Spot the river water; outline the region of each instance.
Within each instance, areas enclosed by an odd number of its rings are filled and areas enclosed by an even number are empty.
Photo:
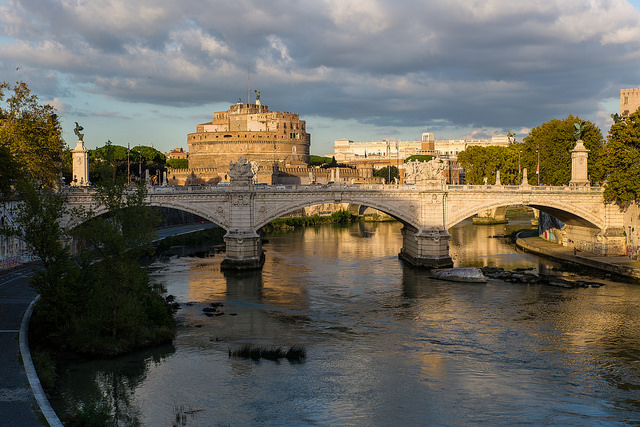
[[[163,283],[184,307],[179,312],[180,323],[174,345],[110,361],[97,361],[70,366],[61,377],[62,401],[53,402],[59,412],[71,406],[89,406],[100,400],[109,404],[122,425],[170,426],[329,425],[385,426],[410,425],[617,425],[640,424],[640,285],[590,277],[606,285],[599,288],[566,289],[542,285],[522,285],[492,279],[486,284],[453,283],[430,279],[428,271],[408,267],[396,258],[402,244],[399,223],[362,223],[344,227],[326,226],[269,236],[263,271],[228,275],[220,271],[221,254],[204,258],[184,256],[155,261],[149,268],[154,283]],[[497,265],[507,269],[526,268],[577,278],[556,264],[518,251],[506,240],[495,237],[526,226],[526,218],[505,225],[474,226],[468,221],[452,229],[451,252],[456,266]],[[297,345],[305,347],[307,359],[299,362],[239,359],[228,355],[246,344],[287,347]],[[222,303],[224,315],[208,317],[201,310],[211,303]]]

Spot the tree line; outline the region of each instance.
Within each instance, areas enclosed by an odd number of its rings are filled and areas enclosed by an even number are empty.
[[[605,140],[599,128],[589,121],[584,121],[578,116],[570,115],[563,119],[554,119],[532,129],[522,142],[513,143],[506,147],[470,147],[458,155],[458,161],[465,173],[465,182],[469,184],[483,184],[485,176],[492,184],[499,169],[502,183],[519,184],[522,179],[522,169],[527,168],[529,184],[538,184],[538,178],[541,185],[561,186],[569,184],[571,177],[571,151],[575,146],[576,142],[574,138],[575,123],[585,123],[581,138],[585,147],[589,150],[588,165],[589,180],[592,185],[603,185],[605,189],[605,199],[624,206],[640,198],[640,162],[640,109],[626,117],[618,119],[611,127]]]

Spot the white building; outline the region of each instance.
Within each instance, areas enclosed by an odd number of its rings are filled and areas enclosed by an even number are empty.
[[[334,156],[338,162],[350,162],[359,160],[391,157],[393,159],[398,158],[403,160],[411,155],[420,154],[432,154],[455,159],[459,153],[472,146],[488,147],[493,146],[507,146],[511,143],[506,135],[498,135],[488,139],[459,139],[435,140],[434,133],[423,133],[421,141],[403,141],[391,139],[385,139],[376,141],[356,142],[346,139],[339,139],[334,141],[334,152],[326,155],[329,157]]]

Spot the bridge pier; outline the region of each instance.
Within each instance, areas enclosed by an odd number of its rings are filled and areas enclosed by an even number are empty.
[[[241,270],[258,269],[262,267],[265,260],[265,256],[262,247],[261,236],[254,231],[237,229],[235,230],[229,230],[224,237],[226,245],[226,256],[221,264],[221,269],[226,270]]]
[[[449,253],[449,244],[450,234],[443,228],[434,227],[429,229],[418,230],[405,224],[401,231],[403,238],[403,247],[398,257],[412,266],[431,268],[439,268],[452,267],[453,263]]]

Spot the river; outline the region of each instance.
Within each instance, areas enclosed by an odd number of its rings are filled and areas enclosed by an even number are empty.
[[[399,223],[361,223],[343,227],[325,226],[268,236],[263,271],[229,275],[220,271],[221,254],[208,257],[174,257],[155,261],[149,268],[153,283],[163,283],[182,305],[175,344],[113,360],[70,365],[60,377],[61,399],[53,402],[57,410],[105,401],[116,414],[121,425],[169,426],[330,425],[384,426],[411,425],[623,425],[640,423],[640,285],[589,276],[606,286],[570,289],[541,285],[527,285],[491,280],[486,284],[453,283],[430,279],[428,271],[410,268],[396,258],[402,244]],[[565,271],[557,264],[516,250],[506,239],[496,237],[527,226],[528,217],[502,225],[473,226],[469,220],[451,230],[451,253],[456,266],[502,266],[507,269],[526,268],[563,275],[570,279],[581,276]],[[228,355],[246,344],[283,347],[304,346],[307,357],[301,362],[240,359]],[[222,303],[223,315],[208,317],[201,310],[212,303]]]

